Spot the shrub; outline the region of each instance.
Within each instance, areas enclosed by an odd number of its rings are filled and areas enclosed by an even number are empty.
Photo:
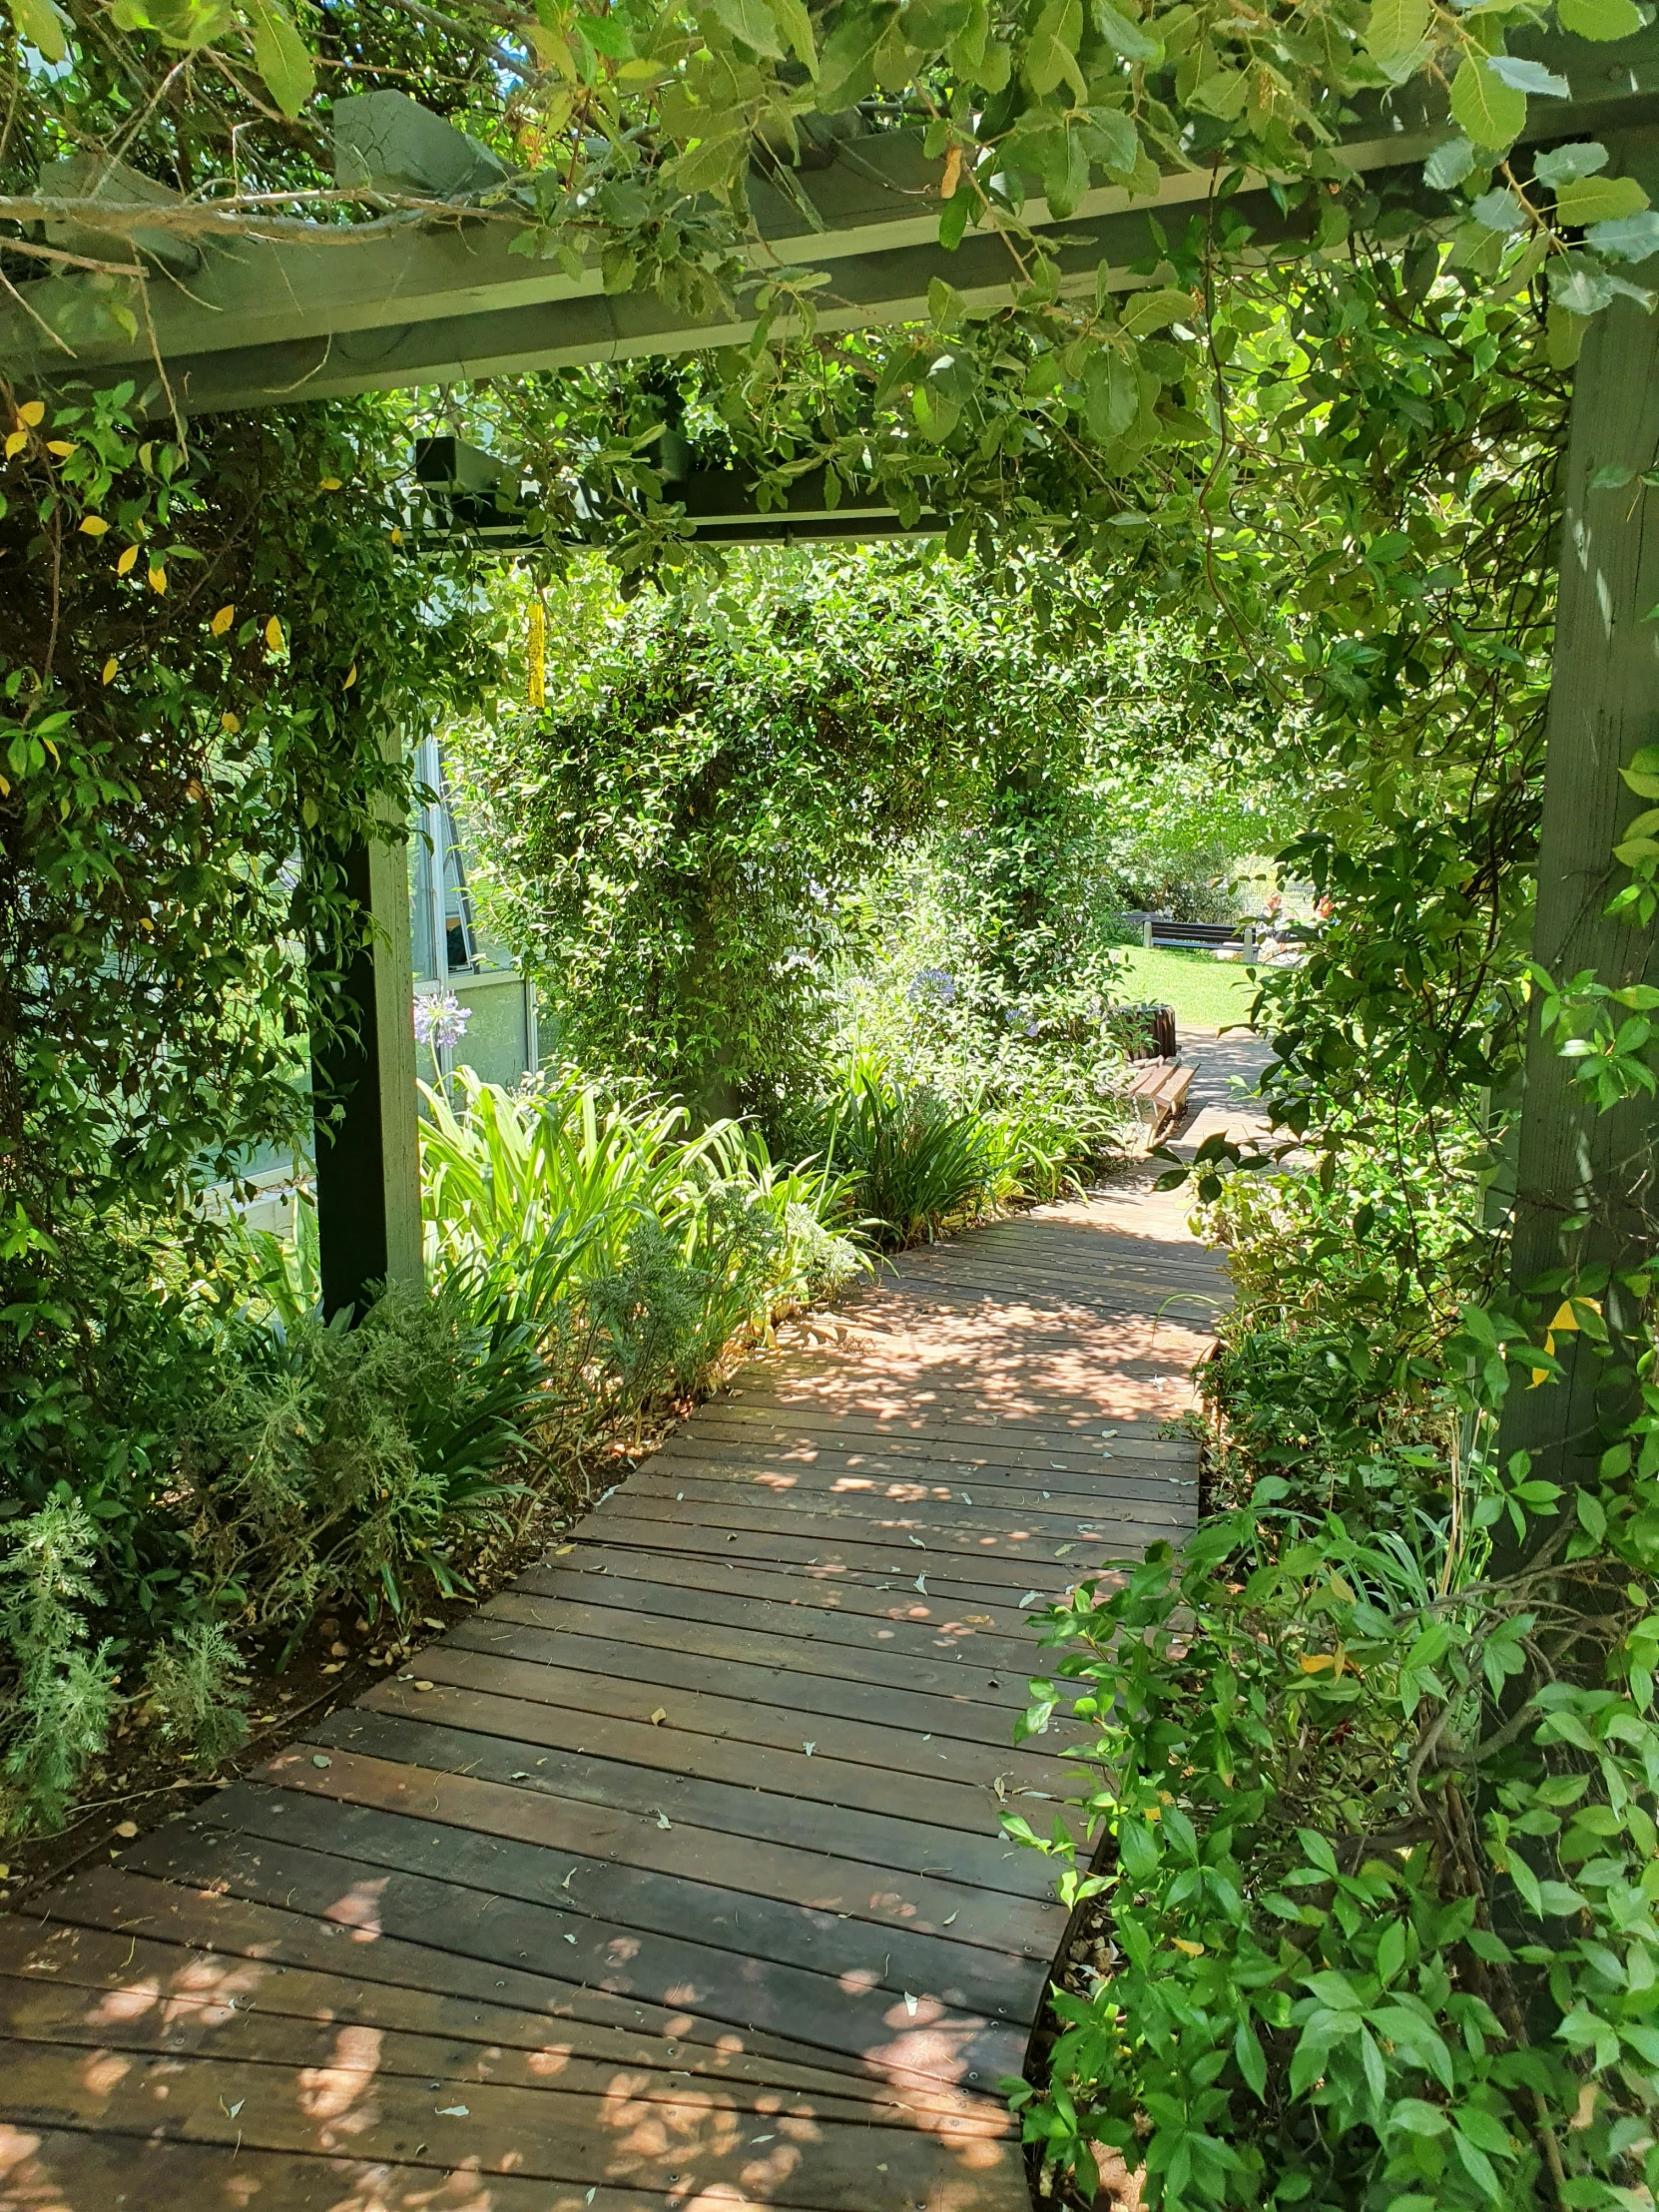
[[[829,1106],[829,1150],[857,1174],[857,1207],[893,1243],[906,1246],[951,1219],[980,1210],[994,1196],[998,1170],[991,1133],[985,1118],[973,1109],[955,1110],[925,1087],[901,1085],[880,1062],[866,1055],[853,1061],[843,1089]]]
[[[321,1601],[336,1594],[403,1609],[411,1573],[423,1567],[448,1588],[442,1541],[454,1523],[496,1514],[511,1491],[498,1470],[524,1442],[542,1370],[529,1330],[465,1278],[454,1274],[425,1299],[393,1289],[354,1327],[309,1315],[289,1331],[278,1319],[242,1331],[222,1390],[178,1439],[180,1494],[203,1604],[257,1632],[300,1629]]]
[[[97,1552],[96,1530],[85,1509],[62,1485],[57,1493],[36,1512],[14,1525],[10,1550],[0,1565],[5,1593],[0,1599],[0,1630],[14,1658],[17,1674],[0,1712],[6,1736],[4,1810],[8,1830],[32,1820],[47,1828],[60,1828],[77,1776],[104,1746],[119,1698],[111,1639],[90,1643],[84,1607],[98,1603],[90,1572]]]

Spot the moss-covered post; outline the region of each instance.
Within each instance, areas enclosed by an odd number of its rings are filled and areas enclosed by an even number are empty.
[[[1559,984],[1588,970],[1609,986],[1651,981],[1658,932],[1605,911],[1626,873],[1612,855],[1633,817],[1647,805],[1627,788],[1618,772],[1659,738],[1659,493],[1641,482],[1659,456],[1659,318],[1619,297],[1590,324],[1575,372],[1533,940],[1535,960]],[[1538,992],[1534,992],[1516,1159],[1512,1283],[1524,1295],[1559,1271],[1613,1271],[1603,1297],[1614,1357],[1600,1356],[1582,1333],[1558,1333],[1554,1347],[1566,1370],[1561,1382],[1528,1389],[1519,1379],[1508,1393],[1500,1433],[1501,1453],[1528,1452],[1536,1475],[1569,1489],[1595,1484],[1608,1421],[1630,1390],[1629,1369],[1619,1350],[1624,1327],[1635,1320],[1630,1293],[1616,1277],[1648,1262],[1653,1254],[1653,1102],[1644,1096],[1602,1112],[1559,1050],[1560,1036],[1540,1034]],[[1659,191],[1659,159],[1648,135],[1613,147],[1613,169],[1636,173],[1651,192]],[[1518,1565],[1512,1544],[1495,1565]]]

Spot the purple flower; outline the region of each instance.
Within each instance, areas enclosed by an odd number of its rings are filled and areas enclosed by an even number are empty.
[[[418,993],[414,999],[413,1024],[416,1041],[436,1050],[453,1046],[460,1040],[471,1018],[471,1009],[461,1004],[451,990],[446,989],[433,993]]]
[[[914,1004],[928,997],[941,1004],[953,1003],[956,997],[956,987],[953,976],[947,970],[934,967],[919,971],[908,988],[907,997]]]

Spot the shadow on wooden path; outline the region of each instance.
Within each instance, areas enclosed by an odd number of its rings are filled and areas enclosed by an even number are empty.
[[[837,2212],[1025,2212],[1024,2167],[994,2085],[1019,2069],[1062,1924],[1043,1861],[1000,1836],[1004,1804],[1034,1815],[1067,1786],[1050,1750],[1012,1747],[1034,1644],[1022,1614],[1097,1563],[1193,1525],[1196,1447],[1159,1431],[1185,1405],[1220,1282],[1171,1202],[1135,1187],[1105,1201],[1055,1206],[911,1255],[789,1348],[752,1363],[558,1549],[429,1651],[191,1819],[165,1826],[0,1931],[6,2041],[0,2091],[2,2212],[708,2212],[750,2204]]]

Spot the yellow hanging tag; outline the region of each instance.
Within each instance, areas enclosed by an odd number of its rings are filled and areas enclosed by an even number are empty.
[[[530,603],[529,612],[527,697],[530,708],[539,709],[545,706],[545,639],[546,635],[545,608],[538,597]]]

